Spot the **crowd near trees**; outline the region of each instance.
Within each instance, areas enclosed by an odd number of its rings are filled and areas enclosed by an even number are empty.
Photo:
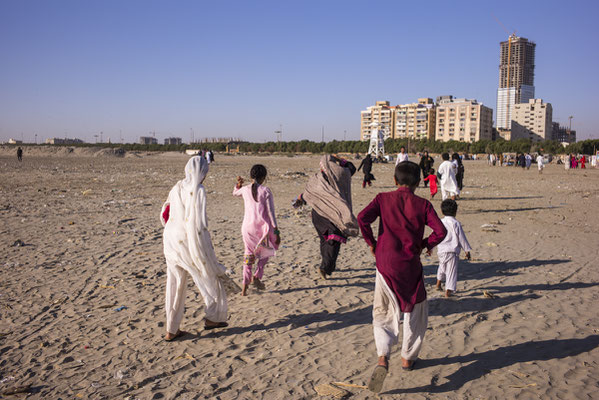
[[[454,152],[473,154],[506,153],[531,153],[540,152],[550,154],[590,154],[599,149],[599,140],[587,140],[574,143],[564,147],[559,143],[554,141],[546,141],[534,143],[527,139],[521,139],[513,141],[498,140],[494,141],[485,140],[471,143],[456,141],[445,142],[429,140],[386,139],[385,144],[385,150],[387,154],[398,153],[402,146],[408,148],[410,153],[421,152],[427,150],[431,153]],[[102,147],[121,148],[126,151],[184,151],[190,149],[207,149],[217,152],[223,152],[230,148],[245,153],[367,153],[370,142],[364,141],[344,141],[316,142],[303,140],[301,141],[253,143],[251,142],[215,143],[199,143],[175,145],[169,145],[153,144],[149,145],[139,144],[122,144],[108,143],[94,144],[86,143],[74,145],[68,147]]]

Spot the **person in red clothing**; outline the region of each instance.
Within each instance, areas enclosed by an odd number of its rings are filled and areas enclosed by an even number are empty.
[[[581,170],[582,169],[586,169],[585,163],[586,165],[586,160],[584,155],[582,155],[580,159]]]
[[[419,166],[412,162],[398,163],[395,169],[395,182],[398,187],[395,191],[378,194],[371,203],[362,210],[358,216],[358,223],[363,236],[376,259],[376,274],[373,309],[373,320],[374,336],[378,357],[378,363],[372,375],[368,387],[371,391],[379,393],[388,370],[388,362],[392,346],[398,342],[401,314],[403,313],[402,369],[412,370],[422,345],[428,322],[428,308],[423,276],[423,269],[420,259],[421,252],[425,249],[431,250],[445,238],[447,231],[430,202],[413,194],[420,181],[420,173]],[[379,217],[378,240],[374,237],[371,224]],[[429,237],[424,238],[425,226],[429,226],[433,231]]]
[[[424,179],[424,181],[429,183],[431,197],[431,201],[433,199],[438,190],[437,183],[437,176],[435,175],[435,171],[432,167],[429,171],[429,175]]]

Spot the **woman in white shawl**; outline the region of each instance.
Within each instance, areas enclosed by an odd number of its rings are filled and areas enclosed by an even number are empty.
[[[219,277],[225,276],[225,267],[217,261],[207,226],[206,207],[206,191],[202,184],[208,171],[208,162],[202,157],[194,156],[188,162],[185,168],[185,178],[174,185],[162,209],[161,220],[165,228],[163,234],[164,250],[167,266],[166,307],[166,335],[165,340],[170,341],[188,333],[178,329],[183,316],[186,291],[187,276],[190,275],[205,301],[205,329],[213,329],[227,326],[227,302],[225,289]]]

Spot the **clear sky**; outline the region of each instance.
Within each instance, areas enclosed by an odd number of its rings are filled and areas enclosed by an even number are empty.
[[[36,133],[39,141],[49,137],[77,137],[93,143],[102,131],[104,140],[132,142],[154,130],[159,141],[168,136],[179,136],[188,142],[193,128],[195,137],[238,137],[252,141],[274,140],[281,123],[283,127],[283,140],[320,140],[323,125],[326,139],[359,139],[360,111],[378,100],[389,100],[392,105],[414,102],[419,98],[451,94],[458,97],[474,98],[493,108],[495,117],[500,42],[508,36],[494,16],[511,32],[536,42],[535,96],[553,104],[554,120],[567,125],[570,114],[579,139],[599,138],[598,24],[599,1],[347,1],[263,1],[37,0],[0,0],[0,142],[12,137],[33,142]]]

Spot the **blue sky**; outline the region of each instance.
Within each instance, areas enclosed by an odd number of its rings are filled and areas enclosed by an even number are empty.
[[[308,1],[66,1],[0,0],[0,141],[23,136],[26,142],[51,137],[76,137],[92,142],[101,131],[105,140],[132,142],[154,130],[158,139],[178,135],[188,142],[192,128],[196,137],[238,137],[252,141],[274,140],[279,124],[283,125],[283,140],[320,140],[323,125],[326,139],[359,139],[359,113],[377,100],[389,100],[392,105],[414,102],[420,97],[434,97],[446,94],[477,99],[495,110],[498,79],[499,43],[508,36],[493,16],[500,20],[506,28],[537,43],[535,78],[536,96],[553,104],[554,120],[567,125],[569,114],[580,139],[599,138],[598,90],[599,30],[596,18],[599,8],[593,1],[430,1],[426,2]]]

